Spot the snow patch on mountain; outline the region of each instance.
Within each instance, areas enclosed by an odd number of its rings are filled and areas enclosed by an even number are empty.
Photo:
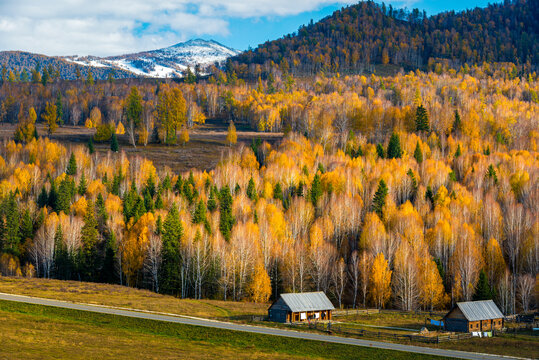
[[[207,67],[216,64],[220,65],[225,62],[227,58],[237,55],[239,51],[225,46],[215,41],[211,40],[194,39],[189,41],[171,46],[166,48],[132,54],[121,55],[102,58],[92,56],[84,57],[70,56],[72,57],[63,57],[66,61],[86,66],[116,69],[120,69],[128,71],[138,76],[142,76],[162,78],[182,77],[189,66],[193,72],[197,65],[202,74]]]

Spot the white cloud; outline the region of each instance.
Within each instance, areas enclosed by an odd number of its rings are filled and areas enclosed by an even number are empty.
[[[0,50],[21,50],[42,53],[49,55],[114,55],[163,47],[196,36],[227,35],[229,22],[236,18],[256,18],[268,16],[286,16],[314,10],[328,4],[357,2],[348,0],[157,0],[50,0],[46,1],[26,0],[0,0]]]

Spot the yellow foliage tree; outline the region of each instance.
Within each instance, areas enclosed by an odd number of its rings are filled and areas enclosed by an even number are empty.
[[[45,109],[45,112],[41,115],[42,119],[46,122],[49,135],[54,133],[58,127],[57,120],[57,110],[56,105],[52,104],[54,103],[47,102]]]
[[[391,287],[390,287],[392,271],[388,268],[388,262],[384,257],[383,253],[379,253],[375,258],[370,273],[370,294],[372,302],[377,308],[383,308],[390,298],[391,296]]]
[[[144,261],[146,249],[149,240],[150,232],[155,228],[155,219],[153,213],[146,213],[128,230],[123,242],[123,246],[121,247],[122,255],[122,269],[127,279],[127,285],[132,286],[138,272],[142,269]]]
[[[189,133],[188,129],[184,126],[180,134],[180,141],[182,144],[182,146],[185,146],[189,141],[190,140]]]
[[[237,143],[237,135],[235,126],[233,122],[230,122],[228,129],[226,140],[229,145],[233,145]]]
[[[250,283],[248,285],[248,294],[251,301],[258,303],[263,303],[267,302],[271,294],[271,282],[269,277],[261,261],[256,264]]]
[[[436,307],[440,307],[444,305],[446,301],[444,290],[443,281],[441,277],[436,264],[427,253],[422,256],[418,257],[419,279],[419,292],[420,304],[426,309],[432,310]]]
[[[125,134],[125,128],[122,122],[119,122],[116,128],[116,133],[117,135],[121,135]]]

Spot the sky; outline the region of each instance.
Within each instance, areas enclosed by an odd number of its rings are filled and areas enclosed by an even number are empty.
[[[165,0],[0,0],[0,50],[18,50],[50,55],[85,55],[108,56],[162,48],[194,38],[213,39],[232,48],[243,50],[296,31],[303,24],[324,18],[343,6],[355,4],[356,0]],[[395,7],[419,8],[431,15],[447,10],[458,11],[478,7],[484,7],[494,0],[456,0],[449,2],[445,0],[386,0],[385,4],[391,4]]]

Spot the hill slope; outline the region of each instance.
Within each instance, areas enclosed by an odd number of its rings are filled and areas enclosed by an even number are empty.
[[[446,12],[430,17],[416,9],[409,13],[369,1],[342,9],[316,23],[300,27],[298,32],[274,41],[267,42],[232,59],[241,75],[247,71],[246,65],[276,63],[284,70],[290,69],[293,73],[312,74],[320,71],[339,72],[355,72],[370,64],[392,64],[409,69],[420,68],[434,67],[434,62],[443,59],[449,66],[458,67],[465,63],[500,62],[529,63],[530,67],[536,67],[539,60],[539,46],[538,42],[539,24],[539,0],[518,0],[462,12]]]

